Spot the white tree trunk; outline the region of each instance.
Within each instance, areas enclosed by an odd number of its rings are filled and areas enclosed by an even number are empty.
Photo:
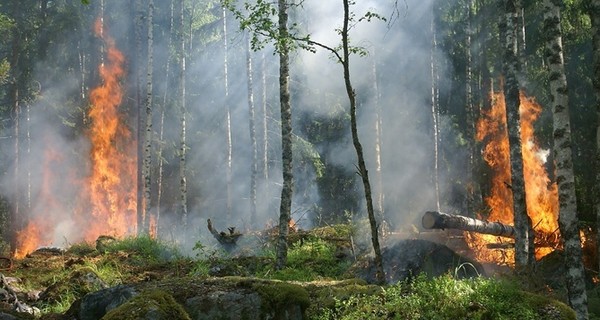
[[[559,193],[559,223],[565,254],[565,267],[567,271],[565,274],[569,304],[576,312],[578,320],[588,319],[587,300],[580,234],[578,224],[574,174],[573,167],[571,134],[569,112],[568,90],[562,48],[562,34],[560,24],[560,7],[564,4],[559,0],[543,0],[544,12],[544,25],[543,34],[547,37],[546,42],[545,57],[549,70],[549,76],[553,121],[553,128],[554,146],[553,151],[556,168],[556,177]]]
[[[144,184],[143,185],[143,200],[144,202],[142,206],[143,210],[144,224],[139,227],[143,233],[147,234],[151,231],[150,226],[151,192],[151,188],[152,136],[153,131],[152,127],[153,111],[153,25],[154,0],[149,0],[148,7],[148,14],[147,21],[148,25],[147,44],[147,65],[146,88],[145,115],[145,129],[143,157],[143,169],[142,171]],[[156,230],[152,230],[152,234],[156,234]]]

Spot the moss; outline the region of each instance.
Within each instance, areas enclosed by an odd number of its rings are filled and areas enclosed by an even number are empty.
[[[528,292],[522,292],[528,304],[532,306],[532,308],[536,310],[540,317],[545,319],[572,320],[576,319],[576,312],[564,303],[560,301],[547,297],[541,295]]]
[[[107,313],[102,319],[111,320],[146,319],[144,318],[178,320],[192,320],[182,306],[178,304],[172,296],[160,290],[147,290],[118,307]]]
[[[382,287],[375,285],[369,285],[364,280],[358,279],[346,279],[348,280],[336,281],[312,282],[305,285],[306,290],[309,292],[311,304],[306,311],[307,318],[311,319],[322,313],[324,309],[333,309],[339,301],[344,301],[353,296],[360,295],[374,295],[382,292]]]
[[[290,283],[275,281],[264,282],[266,281],[260,281],[253,284],[252,288],[258,292],[264,301],[261,306],[261,312],[269,314],[269,311],[281,311],[295,306],[299,306],[303,314],[310,304],[309,294],[302,286]]]

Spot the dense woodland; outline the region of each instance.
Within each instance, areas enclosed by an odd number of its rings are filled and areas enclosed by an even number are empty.
[[[104,200],[135,217],[126,219],[124,229],[102,230],[106,233],[151,233],[170,240],[206,232],[207,218],[222,228],[235,225],[240,230],[257,230],[279,223],[287,155],[293,154],[293,190],[290,213],[298,227],[307,228],[367,217],[362,177],[369,175],[373,205],[378,224],[397,230],[418,224],[423,211],[441,210],[485,219],[490,209],[484,201],[490,192],[493,172],[481,159],[482,142],[475,139],[476,122],[492,103],[492,92],[505,94],[508,107],[519,88],[544,108],[535,124],[535,139],[542,150],[550,150],[546,165],[552,182],[563,183],[564,171],[572,163],[577,225],[596,227],[598,192],[597,144],[599,79],[594,54],[599,10],[594,0],[536,1],[461,0],[447,1],[283,1],[287,10],[287,38],[276,32],[278,7],[265,1],[157,0],[118,1],[14,0],[0,3],[0,168],[0,228],[7,250],[15,250],[22,230],[42,220],[40,246],[88,239],[81,229],[114,217],[85,219],[86,211],[95,212],[93,201],[82,202],[81,193],[97,165],[90,155],[95,149],[94,88],[110,83],[101,66],[123,63],[116,77],[120,97],[115,103],[120,128],[109,140],[117,152],[105,156],[134,170],[118,172],[123,189],[113,189],[116,195],[134,191],[119,203],[110,194]],[[291,153],[286,153],[284,113],[280,110],[280,61],[289,49],[289,100],[291,107]],[[572,151],[572,161],[563,158],[554,141],[564,136],[552,114],[558,93],[567,93],[571,141],[560,143]],[[559,21],[567,87],[554,86],[558,78],[551,53],[553,32],[551,21]],[[367,166],[360,169],[350,124],[356,124]],[[357,121],[353,122],[348,96],[355,97]],[[348,67],[354,94],[349,94],[343,66]],[[122,52],[122,62],[112,61],[112,49]],[[560,19],[552,19],[546,13],[559,9]],[[344,2],[350,10],[344,29]],[[110,179],[101,175],[105,187]],[[513,190],[519,188],[514,177]]]

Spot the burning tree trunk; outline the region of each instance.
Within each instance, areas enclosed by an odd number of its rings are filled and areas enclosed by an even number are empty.
[[[515,237],[515,230],[513,226],[508,225],[498,222],[489,222],[459,215],[455,215],[436,211],[427,211],[422,218],[422,226],[427,229],[457,229],[465,231],[471,231],[480,233],[513,238]]]
[[[569,115],[568,87],[565,72],[562,48],[562,38],[560,10],[563,1],[549,0],[543,0],[544,16],[543,33],[546,37],[546,49],[544,53],[549,69],[550,86],[553,120],[553,128],[554,146],[553,151],[556,164],[556,177],[559,193],[559,224],[563,241],[565,254],[566,281],[569,304],[577,312],[577,319],[583,320],[588,318],[586,287],[584,279],[585,273],[582,258],[582,251],[578,223],[574,173],[573,169],[571,133]]]
[[[504,68],[505,81],[504,92],[506,104],[508,134],[509,138],[511,171],[511,180],[509,184],[513,197],[513,211],[515,228],[516,232],[515,237],[515,264],[517,268],[528,267],[533,260],[533,236],[531,230],[531,222],[527,214],[523,168],[522,142],[520,134],[520,106],[519,85],[517,77],[519,67],[516,31],[517,19],[515,0],[507,0],[505,3],[505,14],[506,30],[504,58]]]

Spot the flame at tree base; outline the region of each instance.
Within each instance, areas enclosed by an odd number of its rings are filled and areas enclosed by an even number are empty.
[[[104,41],[106,48],[105,62],[99,66],[99,73],[103,83],[91,91],[90,96],[91,105],[88,112],[90,123],[87,133],[91,146],[89,157],[89,171],[86,178],[60,181],[66,177],[59,177],[51,173],[58,164],[45,161],[43,175],[43,190],[35,201],[41,209],[32,211],[24,229],[17,232],[14,256],[20,259],[40,246],[53,244],[55,233],[61,233],[61,225],[69,224],[69,234],[63,234],[64,240],[93,242],[101,235],[109,235],[118,237],[137,233],[136,203],[137,187],[136,142],[123,120],[119,108],[122,102],[123,92],[119,82],[125,75],[123,65],[125,61],[124,56],[116,47],[114,39],[106,35],[102,20],[98,19],[95,25],[95,34]],[[51,189],[64,188],[66,183],[70,183],[72,188],[81,191],[75,204],[58,203],[53,199]],[[53,212],[62,212],[60,216],[50,219],[46,213],[50,206],[58,208]],[[51,149],[46,149],[47,154],[53,153]],[[46,182],[54,187],[45,187]],[[47,144],[45,148],[51,148],[52,144]]]
[[[541,112],[541,106],[521,92],[520,100],[521,135],[527,212],[532,222],[536,236],[536,259],[540,258],[555,250],[560,244],[560,237],[558,229],[558,200],[557,185],[549,179],[545,165],[550,151],[540,149],[534,135],[534,124]],[[489,215],[479,214],[479,218],[513,225],[513,208],[512,191],[509,187],[511,179],[510,162],[510,150],[508,138],[506,107],[503,93],[493,93],[491,97],[493,102],[490,110],[483,111],[481,119],[477,124],[477,133],[476,140],[484,142],[483,158],[493,173],[492,184],[489,196],[485,200],[490,210]],[[473,250],[478,261],[514,265],[514,250],[498,249],[489,248],[489,244],[494,244],[498,247],[509,246],[514,240],[495,236],[465,232],[467,243]]]

